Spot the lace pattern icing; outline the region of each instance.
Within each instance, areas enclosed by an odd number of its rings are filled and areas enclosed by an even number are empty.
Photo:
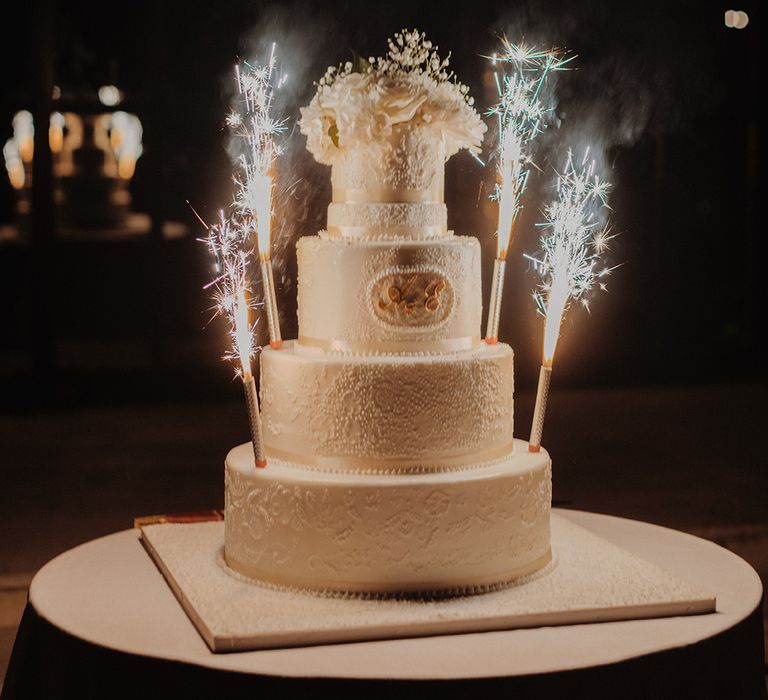
[[[341,149],[332,166],[332,185],[335,190],[361,190],[383,188],[390,189],[423,190],[434,188],[442,194],[444,172],[445,150],[440,139],[428,128],[409,124],[394,126],[389,139],[376,141],[350,149]]]
[[[279,584],[267,580],[251,577],[230,568],[225,559],[223,550],[220,550],[216,558],[216,564],[230,576],[240,581],[277,591],[285,591],[313,595],[319,598],[327,598],[351,600],[386,600],[419,601],[444,600],[448,598],[478,595],[503,590],[531,582],[548,575],[558,566],[558,559],[553,555],[551,560],[542,568],[532,573],[488,584],[475,584],[455,586],[448,586],[438,589],[428,589],[416,591],[353,591],[293,585]]]
[[[367,460],[387,460],[392,469],[405,469],[430,461],[468,456],[507,445],[513,432],[513,353],[507,346],[434,358],[381,357],[363,360],[355,357],[301,356],[291,344],[276,352],[267,350],[262,353],[262,415],[265,445],[283,453],[320,457],[359,458],[362,464]]]
[[[331,203],[328,208],[328,227],[369,227],[373,236],[382,229],[399,228],[439,227],[445,236],[447,232],[447,210],[444,203],[419,202],[417,203]]]
[[[314,579],[325,584],[337,582],[339,590],[355,582],[402,579],[404,584],[445,578],[445,586],[470,584],[473,576],[479,581],[490,573],[513,569],[540,558],[549,549],[549,517],[551,498],[551,470],[547,456],[542,462],[524,470],[506,469],[476,479],[410,484],[401,481],[391,486],[366,483],[367,479],[351,477],[340,483],[329,484],[310,472],[286,469],[281,463],[274,471],[237,469],[228,460],[226,472],[225,541],[227,558],[262,572],[266,581],[276,577],[281,583],[305,585]]]

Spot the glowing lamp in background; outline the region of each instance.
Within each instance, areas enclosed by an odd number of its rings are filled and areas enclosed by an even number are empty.
[[[118,176],[123,179],[130,180],[135,171],[136,163],[143,151],[142,143],[143,129],[139,118],[135,115],[120,111],[116,111],[111,115],[110,128],[110,144],[117,162]]]
[[[15,190],[23,190],[26,180],[24,164],[19,154],[19,148],[17,143],[14,138],[10,138],[6,142],[3,148],[3,156],[10,183]]]
[[[92,111],[92,100],[84,99],[82,111],[51,112],[48,129],[48,141],[52,157],[52,169],[59,222],[63,228],[110,228],[124,225],[130,212],[131,199],[128,183],[135,173],[137,161],[142,154],[143,128],[138,116],[122,111]],[[3,156],[9,181],[17,193],[16,212],[19,222],[23,226],[25,217],[29,212],[29,192],[35,148],[34,141],[35,125],[32,113],[22,109],[12,118],[13,136],[4,143]],[[100,101],[104,104],[121,97],[116,87],[106,86],[114,89],[100,92]]]
[[[31,163],[34,152],[34,123],[32,113],[26,110],[22,110],[15,114],[12,121],[14,140],[17,145],[19,155],[24,163]]]
[[[14,115],[12,122],[13,136],[6,141],[3,148],[3,158],[10,183],[15,190],[22,190],[29,181],[28,174],[31,174],[31,165],[34,155],[34,124],[33,115],[28,110],[21,110]],[[63,147],[65,120],[64,115],[59,112],[53,112],[50,117],[49,134],[49,144],[53,155],[60,153]]]
[[[60,153],[64,144],[64,137],[65,119],[64,115],[59,112],[53,112],[50,117],[49,134],[49,143],[51,151],[54,155]]]
[[[100,102],[104,105],[110,107],[118,105],[122,100],[122,93],[115,85],[106,85],[100,87],[97,94]]]

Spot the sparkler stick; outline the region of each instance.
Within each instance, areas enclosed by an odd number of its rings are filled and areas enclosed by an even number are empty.
[[[251,372],[250,351],[252,342],[249,321],[249,308],[246,296],[245,289],[240,289],[234,310],[235,322],[235,331],[236,343],[242,370],[242,380],[243,384],[256,467],[261,468],[267,466],[262,436],[258,397],[254,379]]]
[[[491,345],[497,342],[507,254],[513,236],[515,223],[521,208],[521,197],[527,184],[533,144],[546,125],[545,118],[550,109],[542,103],[541,91],[550,72],[563,69],[575,56],[566,57],[558,49],[542,50],[515,44],[503,39],[504,54],[492,56],[492,62],[512,65],[512,71],[501,78],[495,73],[499,101],[489,113],[498,116],[499,139],[496,152],[497,180],[492,198],[498,202],[497,245],[485,341]]]
[[[245,148],[238,160],[238,172],[235,178],[237,189],[235,201],[236,206],[256,232],[256,240],[262,275],[262,285],[271,347],[278,349],[282,344],[272,264],[270,255],[271,241],[272,198],[274,186],[274,167],[281,150],[274,140],[275,135],[284,130],[284,123],[273,119],[270,114],[274,98],[273,78],[276,62],[274,43],[267,66],[243,62],[242,67],[236,65],[236,82],[245,107],[240,111],[233,111],[228,118],[228,124],[243,141]],[[277,85],[281,85],[285,81],[281,77]]]
[[[267,317],[270,342],[270,346],[275,349],[279,349],[282,343],[275,289],[273,271],[271,260],[268,254],[259,254],[262,276],[262,280]]]
[[[544,420],[548,398],[551,379],[552,366],[542,364],[540,371],[530,438],[529,439],[529,451],[534,452],[540,451]]]
[[[538,452],[540,448],[554,357],[562,320],[571,300],[579,300],[588,309],[587,294],[597,283],[600,289],[605,289],[602,278],[610,274],[613,268],[604,267],[597,269],[611,237],[599,217],[601,210],[607,207],[607,195],[610,185],[595,174],[595,162],[589,160],[588,148],[580,163],[575,163],[570,149],[564,173],[558,175],[558,197],[544,209],[545,221],[538,225],[544,229],[541,239],[542,253],[539,258],[526,255],[545,279],[534,295],[540,313],[545,317],[542,363],[539,378],[534,414],[528,448],[532,452]]]

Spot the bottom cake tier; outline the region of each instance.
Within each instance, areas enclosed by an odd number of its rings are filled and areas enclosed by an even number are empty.
[[[472,593],[496,587],[539,570],[550,561],[551,460],[545,450],[530,454],[524,441],[516,440],[514,453],[493,463],[457,471],[418,474],[368,475],[314,471],[272,458],[264,469],[255,468],[251,443],[231,449],[225,464],[225,561],[230,568],[252,579],[278,585],[325,591],[376,594]]]

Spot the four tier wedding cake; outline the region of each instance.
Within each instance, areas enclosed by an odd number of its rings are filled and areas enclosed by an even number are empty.
[[[481,260],[478,239],[449,232],[443,194],[444,162],[462,148],[478,151],[485,128],[465,87],[455,81],[431,44],[418,32],[395,34],[386,57],[355,62],[327,72],[309,106],[303,109],[300,125],[315,159],[331,167],[333,194],[326,230],[298,241],[298,339],[261,353],[261,394],[263,431],[268,467],[255,469],[251,443],[234,448],[226,458],[225,560],[233,570],[258,581],[306,589],[373,594],[465,593],[498,587],[545,566],[550,559],[551,470],[547,453],[528,453],[523,442],[513,440],[513,350],[507,345],[481,342]]]

